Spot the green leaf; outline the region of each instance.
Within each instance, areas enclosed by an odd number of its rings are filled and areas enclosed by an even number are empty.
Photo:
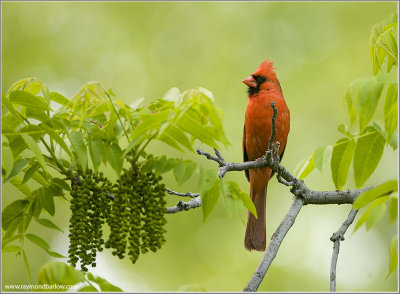
[[[176,180],[179,185],[181,185],[187,181],[191,177],[193,173],[196,168],[196,163],[190,160],[184,160],[186,161],[181,160],[176,166],[174,169],[174,175]]]
[[[398,195],[399,194],[395,193],[388,198],[389,214],[390,223],[393,223],[398,217]]]
[[[38,162],[34,162],[25,173],[23,180],[21,184],[25,184],[33,175],[37,170],[39,168],[39,164]]]
[[[390,84],[397,83],[397,80],[394,75],[386,73],[380,73],[376,75],[377,82],[378,81],[384,83],[388,83]]]
[[[131,137],[132,140],[134,140],[143,134],[150,134],[152,130],[153,131],[158,131],[161,125],[161,123],[168,120],[168,112],[166,111],[159,111],[161,112],[156,112],[151,114],[141,115],[140,120],[141,118],[141,122],[135,127]]]
[[[25,195],[28,196],[32,195],[31,194],[31,191],[29,187],[25,184],[20,184],[22,183],[22,179],[18,176],[16,176],[12,178],[9,182]]]
[[[72,160],[73,156],[68,146],[65,142],[65,140],[60,137],[60,135],[51,128],[45,124],[40,124],[39,126],[48,134],[50,138],[54,140],[69,156]]]
[[[3,133],[5,129],[15,130],[23,121],[23,118],[19,115],[15,115],[15,114],[11,112],[8,112],[2,116],[1,120],[2,126]]]
[[[3,209],[1,217],[2,221],[2,229],[7,230],[12,221],[16,218],[20,216],[24,213],[26,209],[29,204],[29,200],[16,200]]]
[[[347,180],[348,173],[353,156],[355,143],[352,139],[343,138],[338,140],[334,146],[332,151],[331,164],[331,168],[332,178],[336,188],[340,190],[345,184]]]
[[[228,184],[229,192],[231,193],[232,197],[239,199],[246,208],[257,218],[258,218],[256,209],[253,202],[249,196],[249,195],[244,192],[240,190],[238,185],[236,182],[230,181]]]
[[[55,211],[54,198],[49,189],[43,188],[39,188],[38,193],[39,201],[42,207],[52,216],[54,215]]]
[[[344,135],[346,135],[347,137],[348,133],[348,129],[346,125],[344,124],[340,124],[337,126],[337,130]]]
[[[360,130],[364,130],[365,127],[369,124],[376,109],[378,101],[379,101],[384,84],[380,83],[374,79],[364,79],[362,84],[360,86],[359,92],[358,103],[360,108],[359,113],[359,118]]]
[[[216,135],[213,128],[209,127],[203,125],[192,116],[189,114],[187,114],[180,117],[176,124],[178,126],[184,131],[190,134],[195,138],[211,147],[217,148],[218,146],[214,139]]]
[[[6,238],[3,236],[2,241],[2,247],[6,247],[4,246],[11,242],[18,239],[22,239],[24,235],[24,234],[19,233],[21,234],[17,234]]]
[[[29,135],[22,133],[21,136],[29,148],[32,150],[36,157],[39,163],[46,172],[47,170],[47,166],[46,166],[44,158],[40,149],[38,145],[33,138]]]
[[[3,143],[1,152],[2,164],[2,173],[3,177],[6,177],[10,173],[13,168],[14,162],[13,154],[10,147],[4,144]],[[6,172],[4,173],[3,174],[3,169]]]
[[[15,161],[12,169],[8,176],[4,181],[5,182],[6,182],[15,176],[19,174],[22,170],[28,163],[30,159],[28,158],[20,158]]]
[[[395,271],[395,270],[398,266],[398,236],[394,237],[390,245],[390,254],[389,269],[388,276]]]
[[[51,261],[41,266],[39,270],[38,277],[38,285],[51,285],[55,284],[62,285],[73,285],[77,284],[81,282],[85,282],[85,277],[84,273],[73,268],[73,267],[62,262],[57,262]]]
[[[2,251],[7,253],[20,252],[23,250],[22,247],[15,245],[11,245],[3,247],[2,246]]]
[[[351,84],[349,88],[347,88],[344,98],[344,103],[347,109],[349,117],[350,122],[350,126],[353,126],[357,118],[357,113],[355,109],[354,103],[352,99],[352,93]]]
[[[380,197],[372,202],[363,214],[359,219],[356,225],[355,224],[354,232],[360,228],[364,223],[366,223],[367,231],[382,218],[386,209],[385,202],[387,198],[388,197]]]
[[[30,118],[32,118],[42,122],[47,122],[51,119],[50,118],[43,110],[40,110],[32,108],[27,108],[25,112],[25,117]]]
[[[173,147],[179,150],[181,150],[180,149],[177,144],[178,143],[185,147],[187,149],[193,152],[193,148],[191,143],[189,139],[186,134],[172,123],[170,123],[166,129],[160,137],[160,141],[161,140]]]
[[[387,136],[388,142],[392,136],[393,132],[396,130],[398,123],[398,85],[397,83],[395,84],[389,84],[387,88],[384,108],[385,126],[385,130],[387,134],[388,138]]]
[[[49,250],[49,246],[50,247],[48,243],[40,237],[36,235],[32,234],[25,234],[26,238],[28,239],[36,245],[38,246],[47,252]]]
[[[229,193],[229,186],[223,182],[223,178],[221,178],[220,181],[220,190],[222,198],[224,202],[225,206],[226,209],[230,218],[232,218],[233,212],[233,201],[234,201],[231,193]]]
[[[91,281],[95,282],[100,288],[101,292],[123,292],[123,290],[118,287],[114,285],[113,285],[106,280],[100,277],[92,275],[93,274],[89,273],[87,275],[88,280]]]
[[[88,158],[87,157],[87,148],[82,135],[80,132],[76,131],[72,132],[69,136],[70,141],[74,149],[77,154],[79,161],[83,169],[86,171]]]
[[[52,177],[52,183],[61,188],[64,190],[69,191],[71,191],[71,189],[67,182],[66,181],[59,178],[54,177],[53,179]]]
[[[390,194],[390,193],[398,191],[398,181],[396,180],[392,180],[384,183],[378,186],[359,195],[356,199],[353,204],[353,209],[359,209],[365,206],[377,198]]]
[[[56,252],[48,250],[47,253],[51,256],[57,258],[66,258],[66,257]]]
[[[328,165],[331,159],[333,147],[330,145],[326,146],[322,146],[315,150],[313,159],[314,161],[315,167],[322,172]]]
[[[203,217],[203,221],[205,221],[210,214],[214,208],[218,200],[220,191],[220,186],[219,188],[220,183],[218,179],[215,179],[215,180],[211,188],[205,191],[203,190],[200,195],[201,195],[202,205]]]
[[[42,218],[35,218],[35,221],[41,225],[49,228],[57,230],[63,233],[63,230],[62,230],[52,222],[50,220]]]
[[[106,157],[105,147],[104,146],[103,140],[95,138],[91,140],[89,136],[89,151],[91,156],[93,167],[97,172],[98,168],[103,161],[104,160],[102,159]]]
[[[72,102],[68,99],[62,95],[56,92],[50,92],[50,99],[55,102],[61,105],[65,106],[69,108],[72,107]]]
[[[346,92],[344,100],[349,112],[350,120],[352,126],[355,121],[357,114],[359,120],[360,130],[364,130],[370,121],[376,109],[377,104],[381,95],[384,84],[380,82],[374,77],[369,77],[356,80],[350,84]]]
[[[108,161],[115,172],[119,175],[122,169],[123,163],[123,153],[118,144],[114,143],[110,146],[109,151],[109,153],[107,157]]]
[[[387,209],[385,203],[387,197],[384,197],[379,205],[373,206],[371,210],[370,211],[368,219],[366,221],[366,227],[367,231],[369,230],[382,219]]]
[[[314,154],[311,154],[310,156],[300,162],[295,169],[296,171],[295,173],[297,178],[302,179],[303,179],[309,175],[315,168],[314,158]]]
[[[389,145],[391,146],[393,150],[396,150],[398,146],[398,136],[397,132],[394,132],[391,137],[389,141]]]
[[[178,100],[181,96],[181,94],[178,88],[177,87],[173,87],[165,93],[162,99],[167,101],[171,101],[174,102]]]
[[[358,139],[355,147],[354,156],[353,169],[354,167],[354,175],[355,183],[358,188],[362,186],[372,174],[375,170],[383,154],[385,143],[385,139],[383,135],[373,127],[369,127],[366,133],[362,134]]]
[[[39,110],[49,110],[49,109],[45,101],[41,98],[37,96],[35,96],[27,92],[19,90],[15,90],[10,93],[9,98],[9,102],[12,104],[16,104]]]
[[[208,190],[212,187],[214,183],[217,179],[217,173],[214,169],[210,169],[206,170],[200,169],[200,174],[198,184],[200,192],[201,193]]]
[[[162,174],[167,172],[176,166],[180,161],[181,160],[170,158],[166,159],[168,158],[164,155],[154,160],[152,168],[159,174]]]
[[[129,105],[132,110],[136,110],[140,104],[144,101],[144,98],[140,98],[136,100]]]

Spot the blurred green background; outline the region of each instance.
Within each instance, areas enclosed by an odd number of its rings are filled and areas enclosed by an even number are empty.
[[[287,103],[291,111],[291,128],[283,164],[293,172],[298,162],[320,146],[335,143],[340,136],[335,126],[348,120],[342,101],[347,85],[355,79],[373,74],[369,54],[368,41],[372,26],[397,10],[397,2],[185,2],[33,2],[2,2],[2,94],[18,79],[34,76],[40,78],[53,90],[70,97],[87,81],[96,80],[113,89],[119,99],[128,104],[142,96],[148,102],[160,97],[170,88],[176,86],[182,90],[199,86],[205,87],[214,93],[217,105],[225,112],[225,129],[232,146],[221,151],[228,161],[242,161],[241,144],[244,115],[247,102],[246,87],[240,81],[255,70],[263,60],[270,58],[274,61]],[[94,272],[126,291],[174,291],[202,289],[209,291],[242,291],[262,257],[262,253],[245,251],[243,245],[245,225],[241,216],[228,217],[221,198],[215,210],[204,224],[200,209],[168,216],[166,244],[159,252],[142,255],[134,266],[127,260],[120,261],[107,251],[100,254]],[[351,206],[305,206],[286,237],[259,291],[329,291],[329,271],[332,249],[330,237],[340,226],[348,215]],[[367,233],[364,227],[352,235],[351,227],[342,244],[338,262],[337,291],[397,291],[397,271],[387,279],[390,240],[398,228],[384,221]],[[290,192],[274,179],[269,186],[267,205],[267,236],[268,240],[286,213],[292,198]],[[2,261],[2,284],[29,284],[22,258],[4,253]],[[387,179],[397,177],[397,153],[387,148],[381,163],[367,185],[380,183]],[[33,224],[31,229],[50,242],[52,249],[67,256],[68,236]],[[180,154],[160,143],[153,142],[150,148],[155,154],[191,158],[207,168],[216,168],[215,164],[190,153]],[[35,281],[40,266],[51,258],[35,245],[25,243]],[[328,169],[323,175],[315,171],[305,180],[311,189],[334,189]],[[58,200],[54,223],[67,230],[69,215],[68,204]],[[181,187],[176,186],[172,175],[166,175],[165,182],[172,190],[197,192],[197,176]],[[2,207],[23,195],[8,184],[3,187]],[[244,191],[250,189],[243,173],[230,173],[225,180],[237,180]],[[179,199],[169,195],[169,204],[174,205]],[[354,188],[352,180],[344,188]]]

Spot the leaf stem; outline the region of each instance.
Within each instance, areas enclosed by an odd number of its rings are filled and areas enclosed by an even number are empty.
[[[120,116],[115,108],[111,97],[108,93],[104,88],[101,84],[101,86],[102,88],[105,93],[110,101],[112,107],[120,123],[126,137],[128,141],[128,143],[130,143],[130,139],[126,130],[124,126],[120,117]]]

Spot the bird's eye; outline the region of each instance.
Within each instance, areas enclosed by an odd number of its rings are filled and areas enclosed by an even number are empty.
[[[264,82],[268,79],[266,77],[262,76],[261,75],[260,79],[263,83]]]

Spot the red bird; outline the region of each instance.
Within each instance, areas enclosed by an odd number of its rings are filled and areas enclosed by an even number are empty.
[[[281,160],[285,149],[290,126],[290,115],[289,110],[285,102],[280,84],[275,74],[272,61],[266,59],[252,75],[241,81],[248,86],[248,103],[245,115],[243,142],[243,155],[244,161],[253,161],[263,156],[268,148],[269,139],[271,135],[273,110],[271,106],[271,102],[275,102],[278,111],[276,121],[276,133],[274,142],[280,141],[279,153]],[[250,181],[250,196],[256,208],[258,218],[256,219],[249,211],[244,243],[246,249],[251,250],[264,251],[266,247],[266,196],[268,183],[273,174],[271,169],[267,168],[260,169],[251,169],[245,171],[247,179]]]

